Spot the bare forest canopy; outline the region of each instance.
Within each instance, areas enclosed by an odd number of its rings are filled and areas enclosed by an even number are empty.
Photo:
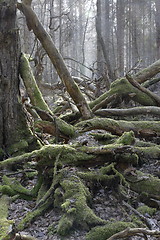
[[[158,93],[160,68],[160,23],[160,1],[116,0],[109,1],[103,0],[92,1],[74,0],[53,0],[41,1],[23,0],[19,3],[15,0],[0,0],[0,156],[0,240],[23,239],[29,240],[44,239],[75,239],[98,240],[131,239],[135,240],[144,239],[154,240],[160,238],[160,176],[159,172],[160,166],[160,97]],[[44,221],[48,222],[51,217],[51,212],[58,215],[46,228],[42,226],[43,236],[37,235],[32,224],[41,216]],[[23,205],[28,204],[24,211],[15,206],[19,203]],[[101,213],[98,209],[107,209],[107,215]],[[25,231],[34,236],[25,236]],[[80,231],[78,238],[75,231]],[[42,217],[46,212],[48,217]]]
[[[102,76],[108,76],[110,82],[119,77],[124,75],[133,68],[134,73],[156,61],[159,57],[160,40],[160,24],[159,15],[160,9],[158,0],[123,0],[125,1],[103,0],[72,0],[46,0],[38,1],[34,0],[32,4],[35,11],[40,21],[54,41],[55,45],[59,50],[63,57],[71,75],[94,79],[94,81]],[[31,55],[35,62],[36,66],[35,71],[37,80],[54,84],[58,80],[57,75],[41,46],[33,34],[29,34],[25,22],[25,17],[19,14],[19,26],[21,30],[22,47],[23,51]]]

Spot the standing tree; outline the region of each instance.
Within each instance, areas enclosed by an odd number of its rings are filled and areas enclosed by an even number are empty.
[[[0,58],[0,154],[2,159],[5,154],[10,155],[17,151],[21,150],[28,149],[29,145],[29,139],[31,135],[27,127],[25,116],[20,103],[19,84],[20,84],[19,73],[19,62],[21,53],[18,29],[16,23],[16,0],[4,0],[0,2]]]
[[[86,230],[92,229],[86,236],[87,240],[98,240],[101,235],[101,240],[112,239],[119,237],[128,237],[137,233],[142,234],[159,236],[160,232],[155,230],[152,220],[140,215],[143,222],[132,220],[130,214],[126,223],[126,212],[122,221],[109,221],[107,216],[98,216],[91,207],[92,194],[99,184],[107,191],[105,197],[111,194],[112,205],[118,203],[116,207],[120,204],[137,213],[127,202],[131,202],[135,207],[135,201],[149,205],[155,203],[154,207],[159,207],[160,193],[160,180],[153,175],[141,172],[136,169],[140,164],[159,159],[160,149],[154,137],[160,137],[160,121],[145,121],[115,120],[107,117],[111,115],[122,117],[126,116],[146,114],[159,115],[160,98],[139,84],[151,78],[160,72],[160,60],[133,76],[128,75],[113,82],[109,91],[88,104],[78,87],[70,75],[62,58],[49,35],[45,30],[31,7],[31,0],[24,0],[16,5],[25,14],[28,26],[34,33],[39,40],[56,69],[67,90],[78,109],[80,113],[67,116],[62,119],[53,115],[44,100],[37,86],[28,61],[24,54],[20,55],[17,30],[15,23],[16,0],[1,0],[0,4],[1,28],[1,57],[1,93],[2,99],[0,103],[1,111],[1,122],[2,138],[1,145],[5,144],[7,149],[12,146],[14,141],[23,139],[22,130],[26,137],[30,137],[18,100],[18,76],[20,72],[32,104],[25,105],[33,118],[34,124],[33,129],[46,132],[55,137],[54,143],[45,145],[37,150],[17,156],[12,157],[0,162],[0,169],[10,166],[28,168],[36,177],[31,189],[24,181],[20,181],[4,174],[0,188],[0,192],[5,195],[0,198],[0,225],[4,227],[0,234],[0,239],[34,239],[16,235],[15,231],[7,232],[13,222],[7,220],[7,203],[6,193],[13,200],[20,198],[34,201],[34,207],[16,225],[16,231],[21,231],[32,223],[34,219],[52,207],[58,208],[61,215],[56,227],[56,234],[67,235],[73,227],[80,227]],[[118,106],[125,97],[148,107],[137,107],[130,109],[98,109],[104,107],[108,104]],[[150,229],[138,228],[145,225]],[[55,232],[54,223],[50,229]],[[28,145],[24,139],[23,147]],[[108,57],[104,51],[104,58]],[[14,176],[19,173],[12,172]],[[68,123],[72,121],[74,126]],[[20,144],[16,148],[21,149]],[[28,163],[23,166],[23,162]],[[99,129],[104,131],[96,131]],[[92,140],[90,144],[87,143]]]

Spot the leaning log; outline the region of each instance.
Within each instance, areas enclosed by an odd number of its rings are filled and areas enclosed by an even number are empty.
[[[145,137],[143,138],[160,136],[160,122],[158,121],[129,121],[119,120],[117,121],[112,119],[106,118],[94,118],[94,119],[83,121],[77,124],[76,126],[81,132],[85,132],[96,129],[102,129],[111,132],[112,134],[121,135],[125,132],[133,131],[135,135],[135,136],[140,137]]]
[[[29,28],[29,30],[33,30],[34,33],[41,43],[43,47],[47,53],[57,72],[65,86],[69,94],[75,103],[83,117],[86,119],[91,118],[92,114],[90,109],[85,99],[78,86],[73,79],[70,74],[67,68],[61,55],[56,48],[50,36],[45,30],[36,15],[32,9],[30,5],[32,1],[29,2],[29,4],[26,4],[26,1],[22,1],[22,3],[17,3],[17,6],[20,11],[22,11],[26,18],[27,24]]]
[[[125,109],[103,109],[95,111],[95,115],[103,117],[116,116],[130,116],[141,115],[145,116],[147,115],[160,116],[160,108],[158,107],[150,106],[146,106],[148,107],[137,107]]]

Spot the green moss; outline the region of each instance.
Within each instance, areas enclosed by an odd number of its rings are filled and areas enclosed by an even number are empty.
[[[156,104],[156,102],[150,97],[146,94],[141,91],[137,88],[130,84],[126,78],[120,78],[122,79],[118,79],[113,82],[110,87],[110,90],[102,95],[98,98],[90,103],[90,107],[92,108],[99,103],[108,97],[114,95],[112,94],[117,94],[121,96],[122,95],[127,95],[131,93],[135,93],[135,94],[132,98],[133,100],[142,104],[142,105],[151,106],[151,105],[155,106]]]
[[[14,155],[18,153],[19,154],[25,153],[25,150],[27,150],[29,145],[28,146],[28,142],[27,141],[23,139],[24,140],[21,140],[18,142],[12,145],[11,146],[8,151],[9,154],[13,156]]]
[[[137,211],[144,215],[147,213],[148,214],[151,216],[152,216],[156,213],[157,209],[156,208],[152,208],[145,205],[139,207],[138,206]]]
[[[3,195],[0,199],[0,239],[7,240],[11,239],[8,233],[9,233],[9,230],[12,229],[12,224],[13,226],[14,221],[10,220],[7,220],[8,214],[9,198],[5,195]]]
[[[54,207],[58,207],[56,208],[60,207],[63,201],[62,196],[63,196],[62,189],[58,187],[58,189],[57,187],[55,191],[54,192]]]
[[[137,226],[130,222],[115,222],[113,223],[109,223],[104,226],[100,227],[96,227],[91,230],[86,236],[86,240],[105,240],[112,236],[112,235],[125,229],[129,227],[131,228],[135,228]]]
[[[149,146],[143,147],[145,146],[139,147],[140,146],[136,147],[135,145],[135,148],[138,153],[141,156],[141,160],[143,160],[143,162],[148,162],[148,159],[159,159],[160,153],[160,148],[157,146]]]
[[[48,112],[52,112],[51,111],[48,106],[44,100],[42,95],[39,89],[33,74],[28,60],[25,54],[23,54],[21,55],[20,68],[20,73],[26,88],[32,104],[37,107],[38,107],[43,110]]]
[[[73,225],[74,219],[75,218],[71,215],[64,215],[60,220],[58,225],[57,232],[59,235],[64,236],[68,234]]]
[[[109,165],[104,167],[101,167],[99,170],[95,171],[78,172],[77,175],[86,181],[98,182],[104,183],[109,186],[114,185],[114,186],[120,182],[124,182],[125,178],[124,180],[123,174],[122,176],[114,167],[114,165],[113,163]],[[123,177],[123,181],[122,179]]]
[[[119,140],[118,138],[116,142],[118,144],[129,145],[133,145],[135,143],[135,139],[134,132],[132,131],[128,132],[124,132],[120,138],[119,136]]]
[[[61,206],[62,210],[63,210],[67,211],[69,208],[71,204],[69,199],[67,199]]]
[[[11,188],[16,192],[21,195],[26,195],[30,196],[32,195],[30,190],[29,190],[24,187],[14,178],[8,178],[7,176],[3,176],[3,182]]]
[[[4,185],[0,185],[0,192],[9,196],[13,196],[17,194],[15,190],[13,190],[10,186]]]
[[[141,228],[145,228],[146,226],[140,219],[137,215],[133,214],[130,216],[132,221],[137,227]]]
[[[43,183],[42,181],[39,189],[38,194],[36,201],[36,203],[40,203],[39,202],[48,190],[48,187],[46,183],[45,184],[45,180]]]
[[[9,198],[5,195],[3,195],[0,199],[0,219],[3,219],[7,218],[8,214],[8,212]]]
[[[63,203],[61,206],[64,213],[64,214],[58,225],[58,233],[62,235],[66,235],[71,229],[73,225],[73,224],[79,226],[83,228],[88,228],[88,226],[92,226],[98,224],[103,224],[106,222],[105,221],[96,216],[91,208],[87,204],[91,199],[90,193],[88,189],[83,183],[81,179],[77,176],[73,174],[73,175],[65,177],[62,182],[60,182],[61,186],[64,191],[63,199]]]
[[[6,240],[10,240],[11,238],[10,234],[9,233],[10,229],[12,229],[12,227],[14,223],[14,222],[13,220],[9,220],[2,218],[4,219],[0,219],[0,239]]]
[[[131,189],[139,193],[143,193],[142,192],[146,193],[152,197],[157,198],[155,199],[160,200],[160,179],[149,174],[145,174],[139,171],[136,171],[136,175],[134,176],[126,176],[126,181],[127,179],[130,183],[130,185]]]

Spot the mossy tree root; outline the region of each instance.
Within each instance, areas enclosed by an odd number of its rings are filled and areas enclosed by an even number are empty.
[[[62,201],[61,208],[64,213],[63,217],[60,219],[57,231],[60,235],[65,235],[69,232],[73,225],[81,227],[84,229],[87,229],[92,226],[92,227],[98,225],[102,225],[106,223],[106,221],[101,219],[102,218],[97,217],[93,211],[88,205],[91,199],[91,196],[89,190],[84,184],[81,178],[80,178],[73,172],[67,172],[65,177],[60,183],[61,186],[64,192],[62,199]],[[57,197],[55,192],[55,194],[55,200]]]
[[[52,201],[54,200],[52,198],[48,198],[44,204],[43,204],[38,208],[32,211],[27,213],[26,215],[20,222],[16,227],[17,230],[20,231],[24,230],[27,227],[33,222],[35,218],[43,214],[53,203]]]

